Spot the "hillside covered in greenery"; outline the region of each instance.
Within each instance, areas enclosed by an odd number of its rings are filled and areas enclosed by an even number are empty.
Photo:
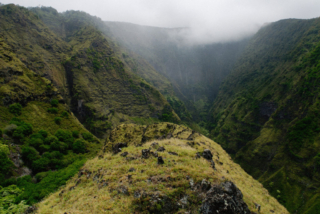
[[[264,27],[252,38],[231,74],[224,82],[217,98],[214,102],[211,111],[211,135],[215,141],[219,142],[246,171],[264,184],[275,197],[293,213],[318,213],[320,205],[319,196],[319,148],[320,144],[319,109],[319,91],[320,23],[320,19],[304,20],[289,19],[276,22]]]
[[[240,41],[211,44],[187,44],[181,37],[182,28],[172,29],[150,27],[118,22],[105,22],[84,12],[70,11],[59,13],[51,7],[25,8],[11,4],[0,5],[0,213],[23,213],[27,209],[29,213],[103,213],[209,213],[213,210],[223,209],[235,213],[297,213],[312,214],[319,213],[320,205],[320,125],[320,74],[320,19],[303,20],[293,19],[283,20],[263,26],[255,36]]]
[[[32,8],[28,9],[10,4],[0,6],[1,29],[0,34],[0,152],[0,184],[1,198],[0,202],[1,212],[16,213],[37,202],[66,183],[67,180],[75,174],[88,158],[92,158],[102,151],[103,144],[111,129],[118,124],[125,122],[152,123],[156,121],[164,120],[176,122],[181,121],[170,105],[159,91],[143,79],[132,72],[130,67],[121,61],[117,54],[117,48],[113,49],[108,40],[92,21],[97,19],[81,12],[73,12],[62,14],[51,8]]]

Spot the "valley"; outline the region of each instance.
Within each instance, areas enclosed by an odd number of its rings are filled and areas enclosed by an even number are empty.
[[[235,41],[209,44],[192,44],[182,38],[186,28],[167,28],[151,27],[121,22],[104,21],[81,11],[69,11],[61,13],[50,7],[25,8],[17,5],[9,4],[0,6],[0,213],[65,213],[88,213],[90,209],[95,213],[208,213],[220,206],[217,201],[236,197],[237,205],[226,205],[225,209],[239,209],[243,213],[293,213],[314,214],[319,212],[320,126],[319,76],[320,60],[320,19],[301,20],[297,19],[281,20],[264,26],[255,34]]]

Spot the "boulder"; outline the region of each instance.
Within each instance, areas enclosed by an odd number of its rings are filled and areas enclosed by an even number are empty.
[[[164,147],[160,147],[156,150],[159,152],[161,152],[165,151],[165,148]]]
[[[160,164],[164,164],[164,161],[162,157],[160,156],[159,155],[157,163]]]
[[[121,148],[127,147],[127,143],[119,143],[115,144],[112,148],[114,154],[116,154],[120,152],[121,152]]]
[[[209,149],[205,149],[203,152],[202,156],[206,159],[208,160],[212,160],[213,155],[212,154],[210,150]]]
[[[150,154],[150,150],[148,149],[143,149],[142,152],[142,158],[146,158],[145,159],[149,158]]]
[[[251,213],[247,205],[243,200],[243,196],[241,192],[234,183],[228,181],[223,183],[219,186],[214,186],[207,192],[204,200],[200,208],[200,213],[205,214],[249,214]]]

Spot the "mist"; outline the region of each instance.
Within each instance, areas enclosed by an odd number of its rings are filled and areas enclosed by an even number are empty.
[[[77,10],[84,11],[92,15],[100,17],[103,21],[113,21],[128,22],[141,25],[169,28],[183,28],[179,33],[179,38],[188,43],[202,44],[211,43],[235,41],[254,34],[266,23],[273,22],[281,19],[294,18],[306,19],[319,17],[320,12],[320,0],[243,0],[239,1],[235,0],[200,0],[196,1],[186,0],[152,0],[93,0],[89,1],[79,0],[71,0],[67,1],[57,0],[0,0],[1,3],[6,4],[12,3],[27,7],[50,6],[61,12],[68,10]]]

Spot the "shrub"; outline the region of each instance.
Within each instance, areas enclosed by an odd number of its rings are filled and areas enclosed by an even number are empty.
[[[84,141],[79,139],[78,140],[77,139],[73,145],[73,148],[72,148],[75,153],[85,153],[86,151],[86,146]]]
[[[16,129],[17,129],[17,125],[13,124],[9,124],[11,125],[6,126],[4,130],[4,133],[10,136],[11,136]]]
[[[54,120],[55,123],[59,125],[60,123],[61,125],[61,122],[62,118],[60,117],[55,117]]]
[[[31,134],[33,129],[31,124],[23,122],[14,130],[14,131],[12,135],[14,138],[21,139]]]
[[[51,161],[47,158],[39,158],[41,159],[35,160],[32,164],[32,170],[36,173],[40,172],[45,171],[48,169],[50,162]]]
[[[49,113],[56,114],[58,113],[58,109],[53,107],[54,108],[50,108],[47,110]]]
[[[84,139],[88,141],[92,141],[93,139],[93,135],[91,133],[87,132],[83,133],[82,134],[83,139]]]
[[[2,138],[3,134],[3,132],[0,128],[0,138]]]
[[[4,175],[8,175],[10,173],[10,169],[14,166],[13,163],[7,155],[5,151],[4,150],[0,150],[0,173]]]
[[[67,151],[68,147],[69,146],[65,143],[58,141],[51,143],[50,148],[51,151],[58,151],[66,153],[65,152]]]
[[[39,149],[39,152],[43,153],[50,150],[50,146],[48,145],[40,145],[38,151]]]
[[[13,133],[12,136],[17,139],[22,139],[26,136],[23,134],[23,130],[24,131],[22,127],[18,127]]]
[[[59,103],[59,101],[55,99],[52,99],[50,103],[53,107],[57,107]]]
[[[73,131],[72,134],[73,137],[75,138],[79,138],[79,131]]]
[[[41,130],[37,132],[43,137],[44,140],[48,135],[48,132],[44,130]]]
[[[3,213],[24,213],[28,206],[25,201],[21,201],[20,203],[15,203],[15,201],[14,199],[23,193],[23,190],[19,189],[16,185],[11,185],[9,186],[4,188],[0,188],[0,193],[1,197],[0,204],[0,212]]]
[[[32,162],[40,158],[40,156],[36,149],[35,149],[32,147],[27,146],[23,146],[22,149],[22,159],[28,164],[32,164]]]
[[[54,142],[59,140],[58,139],[58,138],[54,136],[48,136],[48,137],[44,139],[44,144],[49,145]]]
[[[43,140],[40,138],[32,138],[28,140],[29,145],[33,147],[38,150],[39,150],[40,146],[44,145],[43,144]]]
[[[9,107],[9,112],[15,115],[16,116],[21,115],[21,113],[22,107],[20,103],[13,103],[15,104],[11,104]]]
[[[68,118],[68,112],[67,111],[63,111],[61,115],[61,117],[66,118]]]
[[[46,196],[55,191],[61,186],[66,184],[66,182],[78,172],[85,162],[85,160],[79,160],[70,165],[66,168],[56,171],[49,171],[45,177],[41,181],[37,183],[33,183],[31,176],[25,176],[17,179],[17,184],[20,188],[24,188],[24,192],[18,197],[16,197],[16,202],[19,202],[23,200],[26,200],[28,204],[33,204],[39,201]]]
[[[72,133],[70,131],[59,129],[55,134],[55,135],[58,139],[58,140],[66,143],[70,146],[71,146],[74,140],[73,136],[72,138]]]

